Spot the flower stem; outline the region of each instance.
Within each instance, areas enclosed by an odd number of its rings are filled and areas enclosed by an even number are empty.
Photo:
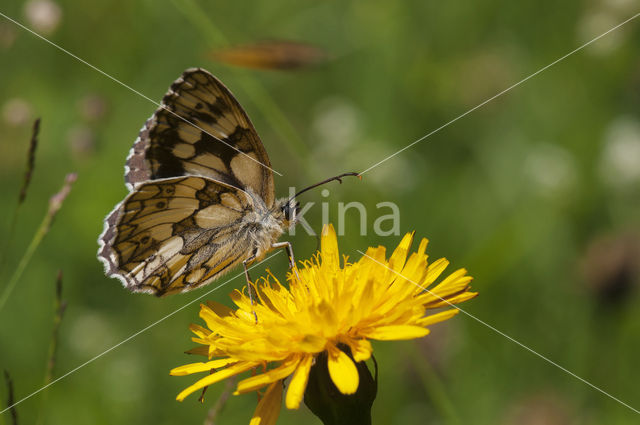
[[[0,269],[3,268],[6,252],[12,241],[20,209],[26,198],[27,193],[35,167],[35,156],[38,144],[38,135],[40,127],[40,118],[37,118],[34,123],[27,158],[27,162],[22,186],[21,187],[19,193],[18,201],[13,213],[9,226],[7,237],[4,239],[2,249],[0,252]]]
[[[417,344],[413,343],[410,351],[410,355],[413,360],[425,389],[430,401],[438,412],[445,423],[451,425],[460,425],[462,420],[457,416],[453,403],[447,394],[444,384],[422,352],[418,348]]]
[[[70,191],[72,183],[76,180],[76,175],[72,173],[66,176],[65,182],[61,190],[50,199],[48,211],[36,232],[14,272],[0,297],[0,312],[2,310],[14,288],[19,280],[37,248],[50,229],[57,213],[61,207],[64,200]]]
[[[204,425],[215,425],[219,415],[222,411],[225,406],[227,401],[229,397],[232,393],[235,387],[237,379],[235,377],[228,380],[225,387],[223,391],[218,398],[215,403],[209,410],[205,419]]]
[[[13,382],[7,370],[5,370],[4,375],[7,388],[7,406],[10,412],[12,420],[12,425],[18,425],[17,411],[14,404],[14,391]]]
[[[43,424],[45,421],[45,409],[48,397],[48,392],[46,389],[53,380],[54,373],[54,369],[56,362],[58,343],[59,330],[66,307],[66,302],[62,300],[62,270],[59,269],[56,280],[56,286],[54,306],[54,317],[52,333],[48,352],[47,363],[44,381],[44,387],[45,389],[42,395],[41,407],[38,416],[37,424]]]
[[[31,259],[35,251],[48,231],[49,226],[51,221],[48,213],[44,218],[15,270],[11,277],[0,298],[0,310],[1,312],[6,302],[13,290],[16,284],[22,275],[27,265]]]

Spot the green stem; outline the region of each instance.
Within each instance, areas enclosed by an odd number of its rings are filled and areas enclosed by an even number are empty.
[[[0,311],[1,311],[13,290],[31,259],[34,253],[48,231],[52,222],[53,218],[49,213],[44,218],[15,270],[3,292],[0,298]]]
[[[53,380],[54,372],[54,368],[56,363],[59,334],[60,325],[66,308],[66,304],[62,299],[62,271],[59,269],[56,281],[56,286],[54,306],[54,318],[51,339],[48,352],[44,382],[43,384],[45,389],[41,397],[41,407],[38,416],[37,424],[43,424],[45,419],[45,410],[48,399],[48,393],[47,389],[49,385]]]
[[[2,249],[0,252],[0,271],[3,270],[7,252],[10,245],[13,239],[14,234],[18,215],[20,209],[21,203],[18,203],[14,209],[12,218],[9,225],[8,234],[6,238],[3,243]]]
[[[416,343],[413,343],[410,352],[412,358],[419,374],[425,390],[429,399],[445,423],[452,425],[460,425],[461,421],[456,413],[454,404],[447,394],[444,384],[422,352],[420,352]]]
[[[220,414],[225,406],[227,401],[229,397],[233,392],[236,384],[237,379],[233,378],[227,380],[226,386],[215,403],[209,410],[205,419],[204,425],[215,425]]]
[[[66,197],[71,190],[71,186],[77,177],[75,173],[70,173],[65,177],[65,181],[61,190],[49,199],[49,208],[44,218],[9,281],[0,298],[0,313],[6,302],[31,259],[35,251],[49,230]]]
[[[219,46],[225,46],[229,43],[223,33],[214,25],[210,22],[204,10],[195,2],[191,0],[172,0],[172,2],[178,11],[184,15],[187,19],[203,33],[208,40],[212,40],[213,44]]]
[[[12,425],[18,425],[18,418],[17,411],[15,406],[14,393],[14,389],[13,382],[7,370],[4,371],[4,376],[7,389],[7,409],[11,418]]]
[[[4,261],[6,252],[12,241],[18,216],[21,205],[24,203],[34,170],[35,166],[35,155],[38,143],[38,137],[40,125],[40,120],[38,117],[34,123],[27,157],[27,161],[22,185],[19,192],[18,202],[14,210],[12,218],[9,227],[8,235],[5,240],[0,255],[0,270],[3,270]]]

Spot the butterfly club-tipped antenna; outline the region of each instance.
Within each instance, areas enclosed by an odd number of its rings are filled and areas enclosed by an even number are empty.
[[[292,202],[300,195],[312,189],[330,182],[335,181],[342,183],[342,178],[350,176],[358,177],[361,181],[362,177],[361,174],[356,172],[347,172],[324,180],[309,186],[299,191],[288,200],[284,206],[285,217],[296,220],[295,215],[296,216],[299,209],[299,201],[292,205]],[[293,257],[293,251],[290,242],[284,242],[275,245],[282,245],[278,247],[287,247],[287,251],[291,268],[296,274],[295,265],[295,261]]]
[[[362,177],[361,174],[356,172],[348,172],[324,180],[320,182],[316,183],[301,190],[291,197],[288,202],[289,203],[295,199],[300,195],[316,187],[323,185],[332,181],[337,181],[342,184],[342,177],[353,176],[358,177],[361,181]]]

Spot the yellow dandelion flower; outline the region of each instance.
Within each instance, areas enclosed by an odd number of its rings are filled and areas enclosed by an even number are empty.
[[[258,300],[252,305],[248,296],[237,290],[231,296],[237,308],[233,310],[220,304],[211,302],[201,306],[200,315],[207,327],[192,325],[193,341],[201,345],[190,352],[208,356],[210,361],[190,364],[172,369],[171,374],[176,376],[198,373],[210,373],[178,394],[177,400],[181,401],[191,393],[242,372],[253,370],[255,374],[237,383],[236,395],[267,388],[254,414],[252,424],[276,423],[282,397],[282,380],[291,377],[284,397],[286,408],[297,409],[303,399],[314,360],[322,353],[326,354],[330,378],[342,394],[354,394],[358,388],[360,378],[355,363],[370,359],[372,352],[371,340],[403,340],[423,337],[429,333],[428,326],[451,318],[459,311],[454,308],[429,314],[427,310],[445,307],[473,298],[478,294],[469,291],[470,277],[464,269],[459,269],[434,285],[447,266],[448,260],[441,258],[429,264],[425,253],[428,241],[423,238],[416,253],[409,254],[414,234],[407,234],[387,260],[385,247],[371,247],[359,261],[350,264],[346,256],[341,267],[336,235],[331,224],[323,229],[321,251],[288,276],[288,289],[276,279],[263,279],[256,284]]]

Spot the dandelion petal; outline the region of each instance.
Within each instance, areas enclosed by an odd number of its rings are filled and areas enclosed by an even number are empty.
[[[176,398],[178,401],[182,401],[190,394],[200,389],[245,371],[258,364],[254,362],[243,362],[236,365],[231,366],[218,372],[216,372],[201,379],[178,394]]]
[[[371,356],[373,350],[370,342],[366,339],[361,339],[359,340],[349,340],[345,341],[351,350],[354,361],[359,362],[368,360]]]
[[[339,266],[339,254],[336,234],[333,227],[330,223],[328,226],[323,227],[321,242],[322,261],[324,265],[332,269],[337,269]]]
[[[451,310],[446,310],[432,315],[426,316],[418,321],[418,325],[422,326],[426,326],[444,321],[449,319],[459,313],[459,310],[455,309],[449,309]]]
[[[298,364],[299,360],[297,358],[296,360],[283,363],[281,366],[263,373],[243,380],[238,383],[236,394],[240,394],[259,389],[269,384],[283,379],[287,377],[292,373],[293,373]]]
[[[411,246],[413,238],[413,232],[405,235],[402,240],[398,246],[394,251],[389,260],[389,269],[393,272],[400,273],[405,263],[407,256],[409,250]]]
[[[404,325],[393,325],[391,326],[382,326],[376,328],[367,334],[367,337],[379,340],[402,340],[418,338],[425,336],[429,333],[429,330],[420,326]]]
[[[309,375],[309,371],[311,367],[313,359],[313,355],[307,355],[300,363],[293,375],[288,387],[285,402],[287,409],[297,409],[302,401],[307,384]]]
[[[359,382],[359,377],[357,369],[355,365],[348,355],[342,351],[336,349],[334,352],[330,353],[328,360],[328,367],[329,373],[333,382],[342,394],[352,394],[356,392]]]
[[[282,388],[283,386],[281,381],[278,381],[271,384],[263,397],[258,404],[258,405],[250,422],[250,425],[271,425],[275,424],[280,412],[282,396]]]
[[[182,376],[195,373],[202,372],[207,372],[213,369],[217,369],[228,365],[231,363],[236,363],[238,360],[230,358],[221,359],[215,360],[208,362],[201,362],[189,364],[174,368],[170,371],[170,375],[175,376]]]

